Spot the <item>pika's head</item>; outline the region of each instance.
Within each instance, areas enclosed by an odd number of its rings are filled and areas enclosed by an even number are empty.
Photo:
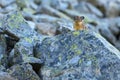
[[[74,21],[80,21],[84,20],[85,17],[83,16],[74,16]]]

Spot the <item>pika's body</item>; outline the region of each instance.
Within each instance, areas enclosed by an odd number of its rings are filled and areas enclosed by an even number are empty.
[[[86,26],[85,26],[83,21],[84,17],[85,16],[75,16],[74,19],[74,30],[85,30],[86,28]]]

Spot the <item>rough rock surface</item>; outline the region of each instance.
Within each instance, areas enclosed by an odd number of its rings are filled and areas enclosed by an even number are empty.
[[[0,75],[0,80],[17,80],[11,76],[6,72],[2,72],[1,70]]]
[[[42,61],[41,60],[34,57],[33,46],[32,44],[26,41],[23,40],[17,43],[16,44],[14,48],[10,53],[9,58],[9,64],[10,66],[16,64],[23,63],[21,62],[26,63],[30,63],[33,64],[31,63],[35,64],[39,64],[40,65],[44,62]]]
[[[107,80],[119,80],[120,78],[120,61],[119,63],[120,56],[120,52],[115,48],[111,45],[104,39],[98,34],[90,31],[75,31],[65,34],[59,35],[55,37],[49,38],[44,39],[42,43],[36,45],[36,57],[41,58],[39,59],[44,59],[45,63],[41,70],[41,73],[43,77],[43,80]]]
[[[2,21],[0,22],[2,23],[0,27],[1,32],[3,32],[3,33],[8,35],[9,36],[14,38],[18,40],[22,38],[26,38],[24,37],[30,38],[29,41],[31,40],[31,42],[35,43],[32,41],[37,40],[42,40],[40,39],[42,35],[40,37],[39,35],[41,34],[38,35],[35,31],[31,29],[27,23],[27,21],[26,23],[22,15],[19,11],[14,11],[10,13],[3,17]]]
[[[34,72],[31,65],[29,64],[19,64],[12,66],[8,71],[8,72],[11,76],[16,78],[18,80],[41,80],[38,75]]]
[[[7,50],[6,40],[4,36],[5,35],[0,35],[0,65],[4,65],[2,66],[7,67],[7,59],[6,48]]]

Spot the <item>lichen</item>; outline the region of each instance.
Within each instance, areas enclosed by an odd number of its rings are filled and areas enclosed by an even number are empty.
[[[74,31],[73,34],[75,36],[77,36],[81,33],[78,31]]]
[[[78,55],[82,54],[81,53],[81,50],[77,50],[74,52]]]
[[[26,42],[31,43],[32,43],[32,40],[31,39],[26,37],[25,40]]]
[[[73,50],[77,49],[78,46],[75,44],[74,43],[71,47],[72,51]]]
[[[61,55],[58,57],[59,61],[63,60],[62,59],[62,56]]]
[[[21,13],[20,12],[16,12],[16,14],[14,14],[10,15],[10,18],[8,20],[8,26],[13,29],[14,28],[19,28],[20,23],[23,23],[24,19]]]
[[[81,58],[79,61],[79,66],[83,61]]]

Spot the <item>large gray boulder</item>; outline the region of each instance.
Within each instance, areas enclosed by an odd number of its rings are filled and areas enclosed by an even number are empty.
[[[14,11],[12,12],[11,12],[3,17],[3,19],[1,19],[0,24],[0,31],[2,34],[6,34],[11,37],[17,40],[19,40],[25,38],[30,41],[32,42],[30,43],[35,43],[35,41],[39,40],[40,41],[42,37],[42,35],[38,34],[36,33],[38,32],[36,32],[32,29],[30,27],[23,17],[21,13],[18,11]]]
[[[119,80],[120,78],[120,60],[120,52],[109,43],[102,37],[98,34],[92,31],[88,30],[84,31],[75,31],[60,35],[56,36],[57,37],[48,38],[44,39],[42,43],[38,43],[36,46],[36,48],[35,52],[36,52],[35,56],[40,59],[43,59],[45,65],[42,67],[41,72],[42,77],[43,75],[43,80]]]

